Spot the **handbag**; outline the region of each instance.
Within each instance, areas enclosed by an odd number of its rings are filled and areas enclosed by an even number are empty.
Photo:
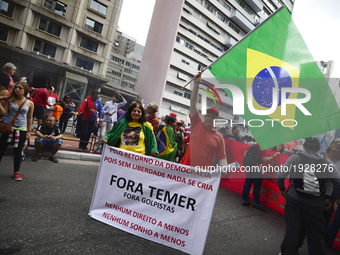
[[[12,131],[14,123],[23,105],[26,103],[27,99],[20,105],[20,106],[15,116],[10,124],[3,124],[5,123],[0,124],[0,133],[3,134],[10,134]]]

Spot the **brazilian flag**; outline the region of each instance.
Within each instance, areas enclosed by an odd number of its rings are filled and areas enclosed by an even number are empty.
[[[177,144],[174,131],[172,127],[169,125],[165,125],[167,126],[161,127],[160,126],[156,134],[157,148],[159,153],[156,158],[159,158],[174,162],[176,157],[177,148]]]
[[[213,74],[219,84],[214,83],[216,88],[224,88],[233,100],[241,100],[242,107],[235,108],[235,101],[233,112],[241,109],[244,122],[233,122],[233,124],[247,125],[251,133],[262,149],[266,149],[279,144],[315,135],[340,128],[340,113],[339,108],[328,84],[317,64],[314,60],[293,21],[290,14],[286,8],[282,7],[258,27],[234,46],[209,67],[209,71]],[[242,93],[235,94],[230,90],[225,88],[227,84],[237,86]],[[242,101],[242,94],[245,99]]]

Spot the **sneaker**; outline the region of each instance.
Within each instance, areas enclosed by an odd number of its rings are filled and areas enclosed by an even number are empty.
[[[82,149],[82,151],[87,152],[91,151],[86,147]]]
[[[102,153],[102,150],[99,146],[95,151],[95,153],[100,153],[98,154]]]
[[[55,163],[58,163],[58,159],[54,156],[50,155],[52,156],[49,156],[49,160]]]
[[[41,160],[41,154],[36,154],[32,159],[32,161],[37,162],[40,158]]]
[[[242,202],[242,205],[245,206],[249,206],[250,204],[250,202]]]
[[[259,206],[256,205],[252,206],[256,209],[257,209],[261,211],[266,212],[266,207],[263,205]]]
[[[13,177],[15,181],[21,181],[22,179],[22,178],[19,172],[14,172]]]
[[[82,151],[83,149],[84,148],[78,147],[77,151]]]

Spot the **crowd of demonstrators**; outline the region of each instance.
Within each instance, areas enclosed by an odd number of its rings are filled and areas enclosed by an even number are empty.
[[[303,146],[305,150],[304,152],[292,155],[284,164],[285,170],[279,173],[277,179],[277,183],[281,191],[281,195],[286,199],[285,209],[284,213],[286,222],[286,229],[284,238],[281,245],[281,250],[282,254],[298,254],[298,250],[302,243],[305,233],[307,236],[307,241],[309,254],[326,254],[324,238],[324,210],[329,210],[336,200],[340,198],[340,175],[332,161],[326,158],[318,152],[320,149],[320,143],[318,139],[314,137],[306,138]],[[325,188],[325,179],[329,179],[333,185],[332,193],[324,200]],[[311,171],[306,168],[316,167],[317,164],[325,164],[322,173],[315,171]],[[287,192],[285,185],[285,179],[290,173],[290,187]],[[300,166],[304,166],[303,171],[293,171]]]
[[[93,132],[98,116],[102,116],[102,106],[100,100],[99,101],[100,96],[100,92],[96,91],[93,91],[91,97],[86,97],[77,111],[76,114],[82,113],[82,121],[81,119],[82,127],[81,136],[80,138],[78,151],[90,151],[87,147],[92,132]]]
[[[149,122],[146,121],[146,116],[145,111],[143,107],[140,103],[132,103],[129,107],[125,114],[125,118],[120,121],[105,135],[101,141],[109,145],[144,155],[155,156],[158,154],[157,145],[155,137],[152,126]]]
[[[63,143],[62,141],[63,135],[60,131],[59,127],[56,124],[56,119],[52,116],[48,117],[46,117],[44,123],[39,126],[35,133],[36,137],[35,142],[35,146],[36,154],[31,160],[35,162],[41,159],[41,154],[42,150],[50,151],[50,155],[48,159],[54,163],[58,163],[58,159],[55,156],[55,155],[61,147]]]
[[[63,106],[62,104],[63,110],[63,112],[61,116],[60,117],[59,126],[62,133],[64,134],[66,130],[68,123],[68,121],[72,115],[72,113],[74,109],[76,106],[71,99],[72,98],[68,95],[65,95],[63,99],[62,98]]]
[[[28,92],[29,88],[27,83],[21,82],[17,82],[14,86],[11,94],[9,100],[5,97],[0,99],[6,99],[4,105],[0,104],[0,114],[6,116],[3,122],[5,124],[11,124],[14,119],[14,122],[12,130],[10,134],[1,134],[0,141],[0,162],[7,149],[8,144],[13,140],[14,144],[13,148],[14,160],[14,171],[13,178],[17,181],[22,180],[21,174],[19,172],[21,163],[22,151],[25,141],[30,138],[30,131],[32,127],[33,121],[33,117],[34,105],[31,101],[26,99]]]
[[[98,140],[98,146],[96,150],[97,153],[101,153],[102,149],[101,145],[101,141],[102,137],[106,135],[107,132],[111,130],[114,124],[117,120],[117,114],[118,108],[124,106],[127,102],[125,98],[118,92],[113,96],[112,95],[112,100],[105,103],[103,108],[103,112],[104,116],[102,120],[100,130],[100,134]],[[123,101],[118,103],[119,99]]]

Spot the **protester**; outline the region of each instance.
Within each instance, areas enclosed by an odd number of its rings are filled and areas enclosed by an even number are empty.
[[[7,74],[10,80],[10,82],[8,88],[9,94],[11,94],[14,87],[14,81],[12,77],[15,73],[17,68],[16,67],[15,65],[9,62],[7,63],[3,66],[3,70],[5,74]]]
[[[30,131],[32,127],[33,119],[34,104],[30,101],[26,99],[28,92],[29,87],[28,87],[27,83],[19,82],[14,85],[14,88],[11,94],[11,98],[5,101],[4,106],[0,105],[0,114],[3,115],[7,114],[4,120],[4,124],[11,124],[11,123],[19,109],[20,110],[15,120],[13,128],[11,134],[1,134],[0,141],[0,162],[7,148],[9,142],[14,141],[13,151],[14,157],[14,172],[13,176],[14,180],[18,181],[23,180],[19,172],[21,163],[22,151],[25,140],[30,138]]]
[[[57,104],[53,107],[52,111],[53,109],[52,117],[54,117],[56,121],[57,124],[59,120],[61,115],[63,114],[63,109],[64,103],[61,101],[57,101]]]
[[[338,199],[337,204],[338,206],[334,214],[334,205],[329,209],[328,210],[324,210],[325,232],[325,243],[327,247],[331,247],[340,227],[340,211],[339,200]],[[340,170],[340,138],[335,138],[337,139],[333,140],[326,150],[326,152],[325,156],[334,163],[338,171]],[[330,182],[329,179],[326,183],[326,196],[324,197],[329,197],[332,191],[333,187]]]
[[[10,81],[10,80],[7,74],[1,73],[0,74],[0,97],[3,97],[8,98],[9,96],[10,95],[8,90],[7,89],[9,85]],[[5,117],[5,116],[6,115],[0,115],[0,122],[1,124]],[[3,104],[7,101],[5,100],[0,100],[0,104],[5,105]]]
[[[155,135],[158,130],[159,124],[159,121],[157,117],[156,118],[156,113],[158,110],[158,105],[154,102],[152,102],[148,104],[146,110],[148,116],[147,117],[147,121],[150,122],[153,128],[153,131]]]
[[[45,110],[44,110],[46,105],[49,105],[48,100],[50,94],[46,88],[39,88],[35,90],[35,92],[30,96],[33,97],[34,109],[33,117],[37,119],[37,122],[38,126],[42,124],[44,118]]]
[[[183,164],[202,167],[208,166],[212,166],[214,161],[214,156],[216,155],[218,159],[221,166],[226,166],[227,163],[224,140],[221,134],[217,130],[214,126],[214,120],[219,117],[219,110],[214,107],[208,109],[203,122],[199,114],[197,106],[198,100],[198,89],[199,83],[201,79],[201,75],[200,73],[194,76],[194,86],[191,94],[190,107],[191,131],[191,137],[189,145],[185,154],[181,162],[179,163]]]
[[[239,131],[240,133],[239,127],[235,126],[234,127],[233,125],[231,134],[226,134],[228,135],[224,136],[226,138],[240,142],[241,142],[241,137],[239,135]]]
[[[92,97],[86,97],[83,102],[82,104],[77,111],[77,114],[82,113],[83,113],[82,120],[82,127],[81,134],[78,151],[80,150],[85,151],[90,151],[87,147],[92,132],[93,132],[95,124],[97,120],[98,116],[102,116],[102,107],[101,103],[99,99],[101,94],[97,91],[93,91],[92,93]]]
[[[72,102],[70,95],[66,95],[62,100],[62,101],[64,104],[63,109],[63,113],[60,118],[59,126],[62,133],[64,134],[67,127],[68,121],[70,118],[71,117],[73,108],[77,106]]]
[[[324,225],[323,220],[323,210],[330,208],[333,204],[340,196],[340,175],[338,171],[334,171],[337,167],[329,160],[317,152],[320,150],[320,143],[318,139],[314,137],[305,138],[304,148],[305,152],[293,155],[286,161],[281,171],[278,175],[277,182],[282,196],[286,198],[286,201],[284,214],[286,222],[286,230],[284,239],[281,245],[281,251],[283,255],[289,254],[298,254],[298,250],[301,238],[300,228],[303,226],[307,236],[309,255],[319,255],[326,254],[323,236]],[[331,179],[333,186],[333,193],[324,201],[325,184],[324,183],[327,178]],[[290,188],[286,193],[285,179],[290,173]],[[324,164],[322,173],[310,170],[316,168],[318,164]],[[309,187],[307,184],[311,184]]]
[[[27,99],[28,99],[32,101],[33,101],[32,94],[34,94],[35,90],[35,88],[34,87],[30,87],[29,90],[29,94],[28,92]]]
[[[175,161],[176,163],[180,162],[184,155],[185,148],[184,135],[182,131],[181,132],[181,128],[183,125],[181,121],[177,121],[174,130],[177,146],[176,160]]]
[[[102,140],[102,143],[107,143],[108,145],[117,147],[137,153],[145,155],[156,156],[158,153],[156,140],[150,123],[146,121],[145,111],[143,107],[140,103],[132,103],[127,111],[125,118],[120,121],[106,134]],[[130,142],[128,135],[132,130],[137,134],[137,139],[133,141],[133,145],[126,145],[127,139]]]
[[[62,140],[63,136],[60,131],[59,127],[56,124],[56,120],[53,116],[45,118],[45,123],[44,123],[38,127],[38,128],[35,133],[36,137],[35,142],[36,155],[31,160],[35,162],[41,159],[41,154],[42,150],[51,151],[49,158],[49,160],[55,163],[58,163],[58,159],[55,156],[55,155],[61,147],[63,143]]]
[[[117,121],[117,113],[118,107],[120,107],[124,106],[127,102],[125,98],[118,92],[117,91],[116,95],[112,96],[112,100],[106,102],[103,108],[104,117],[103,118],[100,129],[100,134],[98,140],[98,146],[96,150],[97,153],[101,153],[102,149],[101,144],[101,140],[104,135],[106,135],[107,132],[111,130],[113,126],[115,121]],[[118,97],[122,98],[122,102],[118,103]]]
[[[177,152],[177,145],[175,135],[173,128],[175,127],[176,121],[175,117],[168,117],[167,119],[167,123],[164,127],[164,125],[160,125],[156,133],[157,149],[159,154],[156,156],[159,158],[170,161],[175,162],[175,160]]]
[[[118,108],[117,113],[117,119],[114,123],[115,126],[118,122],[118,118],[119,120],[121,116],[124,115],[125,111],[121,108]]]
[[[48,102],[49,104],[44,107],[46,107],[46,111],[45,116],[52,116],[53,111],[53,107],[56,105],[59,100],[59,99],[56,93],[54,93],[55,88],[51,86],[47,88],[47,90],[49,93]]]
[[[117,124],[120,120],[125,119],[125,116],[126,112],[125,112],[122,114],[121,115],[117,120]],[[135,103],[139,103],[140,105],[141,102],[137,100],[133,100],[130,105],[134,104]]]

